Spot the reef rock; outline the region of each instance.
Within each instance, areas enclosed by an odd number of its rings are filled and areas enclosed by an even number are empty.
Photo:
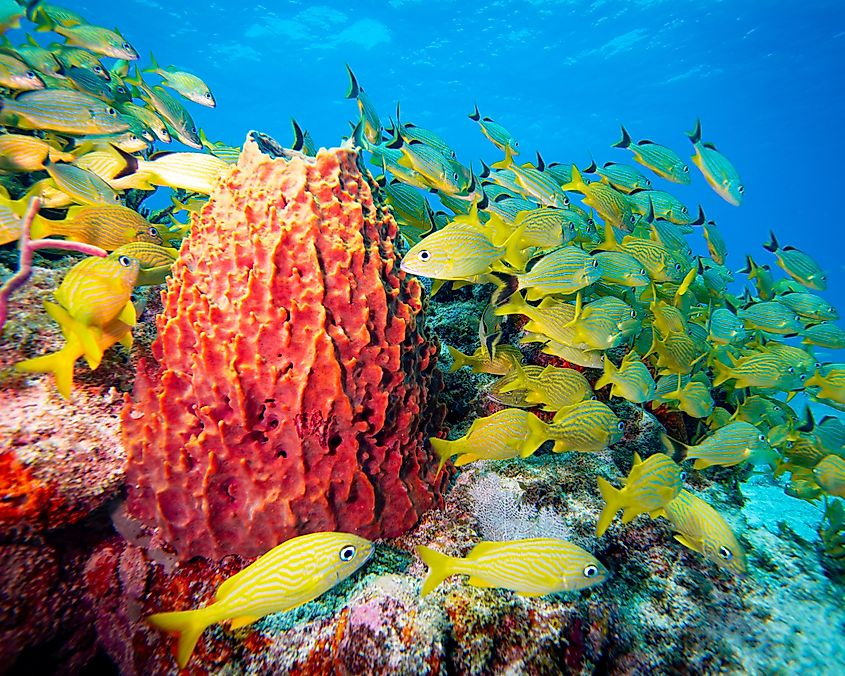
[[[425,510],[442,503],[441,492],[446,476],[437,477],[434,457],[424,440],[438,432],[444,413],[434,399],[442,384],[435,367],[438,344],[428,339],[422,321],[422,286],[399,271],[398,229],[352,149],[321,150],[317,157],[274,158],[262,153],[254,141],[248,138],[238,163],[220,182],[185,240],[163,297],[164,311],[157,319],[158,337],[151,350],[154,358],[140,363],[133,399],[128,400],[122,416],[122,435],[127,451],[127,513],[156,532],[184,561],[198,555],[217,560],[226,555],[257,556],[290,537],[313,531],[343,530],[370,538],[398,536],[414,525]]]

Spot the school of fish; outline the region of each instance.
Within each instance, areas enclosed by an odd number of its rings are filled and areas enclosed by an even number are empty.
[[[735,274],[726,266],[727,250],[717,224],[654,183],[689,184],[694,178],[687,161],[668,146],[645,139],[637,141],[625,127],[612,147],[630,152],[638,166],[614,160],[579,167],[569,162],[521,161],[518,138],[476,108],[468,115],[498,153],[475,174],[438,133],[395,116],[386,127],[350,67],[348,92],[359,110],[350,137],[380,171],[379,182],[408,246],[400,268],[433,281],[432,294],[443,286],[484,285],[491,299],[479,322],[479,347],[470,355],[449,347],[454,370],[465,367],[493,378],[485,393],[503,408],[474,422],[461,439],[430,439],[441,465],[528,457],[548,443],[553,453],[598,452],[624,439],[625,425],[610,405],[617,398],[657,412],[678,411],[696,423],[693,438],[681,440],[664,435],[662,446],[644,458],[634,453],[631,470],[619,489],[603,476],[595,477],[605,505],[594,531],[602,538],[620,511],[624,525],[643,515],[667,521],[679,543],[733,574],[747,572],[746,555],[729,525],[716,509],[684,487],[686,472],[753,464],[790,477],[790,495],[811,501],[845,497],[845,427],[838,417],[796,413],[787,403],[800,391],[819,404],[845,411],[845,364],[820,361],[816,353],[845,348],[837,310],[814,292],[826,290],[826,276],[809,254],[779,242],[773,232],[764,246],[787,276],[783,279],[747,255],[742,272],[750,285],[740,296],[728,291]],[[217,101],[201,78],[173,67],[130,68],[138,53],[121,33],[91,24],[75,12],[40,1],[24,5],[4,0],[0,21],[0,245],[16,241],[30,197],[39,197],[43,206],[30,227],[33,239],[62,238],[99,247],[104,255],[85,258],[68,271],[45,309],[67,341],[60,351],[17,363],[20,372],[54,372],[59,393],[71,397],[74,364],[81,356],[93,370],[113,344],[130,345],[138,309],[131,298],[135,286],[162,284],[189,229],[172,214],[197,212],[240,148],[208,140],[180,99],[213,108]],[[147,619],[152,626],[178,634],[176,661],[184,669],[203,630],[224,621],[233,629],[312,600],[363,566],[375,551],[373,543],[349,533],[315,533],[285,541],[221,584],[209,606],[157,613]],[[425,596],[450,575],[468,575],[470,585],[510,589],[525,597],[585,589],[605,581],[610,572],[585,549],[557,538],[476,543],[466,556],[450,556],[421,545],[415,550],[429,570],[420,592]],[[738,208],[746,192],[737,170],[712,142],[703,140],[700,120],[688,134],[692,163],[718,196]],[[171,188],[171,224],[153,223],[125,204],[128,191],[150,191]],[[503,324],[522,317],[521,344],[536,344],[554,363],[544,366],[528,363],[520,346],[502,342]],[[309,133],[293,120],[293,149],[312,156],[317,149]],[[36,31],[14,45],[4,33],[29,20]],[[153,144],[176,141],[198,152],[152,152]],[[688,239],[697,232],[705,239],[708,256],[696,255]],[[160,78],[159,85],[144,81],[142,73]]]

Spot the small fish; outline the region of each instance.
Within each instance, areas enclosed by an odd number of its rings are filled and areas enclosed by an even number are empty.
[[[44,161],[49,158],[50,162],[71,162],[75,159],[73,155],[64,151],[37,137],[10,133],[0,135],[0,171],[33,172],[45,169]]]
[[[62,316],[65,324],[60,324],[68,334],[72,334],[78,339],[84,355],[93,370],[98,366],[103,354],[102,329],[116,319],[130,326],[134,326],[136,320],[135,309],[131,302],[131,293],[138,275],[139,262],[124,255],[117,256],[112,255],[104,258],[87,257],[69,269],[53,296],[65,312]]]
[[[135,77],[126,79],[127,83],[137,86],[141,91],[141,96],[170,126],[170,131],[180,142],[190,147],[200,150],[202,146],[195,124],[190,114],[182,104],[158,86],[149,87],[143,80],[136,66]]]
[[[581,452],[600,451],[620,440],[623,435],[624,425],[607,405],[595,400],[587,400],[569,407],[561,408],[555,415],[552,423],[548,425],[548,437],[554,440],[553,451],[557,453],[571,451]]]
[[[517,457],[526,458],[533,454],[548,438],[547,425],[532,413],[516,408],[507,408],[489,416],[476,419],[463,437],[451,441],[432,437],[429,441],[434,451],[440,458],[438,473],[449,458],[455,455],[461,456],[455,461],[456,467],[479,460],[499,460]]]
[[[496,147],[505,152],[509,151],[513,155],[519,155],[519,143],[517,139],[501,125],[495,122],[489,117],[482,117],[476,104],[473,113],[469,114],[470,119],[478,123],[482,132]]]
[[[63,45],[59,45],[54,52],[55,57],[64,70],[74,67],[80,67],[90,70],[95,73],[98,77],[107,82],[111,80],[110,72],[103,65],[96,55],[84,49]]]
[[[162,85],[172,89],[188,100],[203,106],[212,108],[216,107],[216,102],[208,86],[198,77],[188,72],[176,70],[172,65],[166,69],[161,68],[151,53],[151,67],[144,69],[143,72],[156,74],[163,78]]]
[[[0,53],[0,86],[13,90],[22,91],[44,89],[45,84],[41,77],[27,64],[8,54]]]
[[[714,144],[701,141],[701,125],[700,120],[696,120],[695,128],[687,134],[694,147],[695,153],[692,160],[716,193],[729,203],[739,207],[744,196],[744,187],[738,173],[731,163],[719,152]]]
[[[494,375],[504,375],[510,372],[515,364],[520,364],[523,358],[522,353],[517,347],[509,345],[496,345],[492,358],[487,350],[480,347],[471,355],[467,355],[450,346],[446,347],[453,359],[449,372],[453,372],[467,365],[475,373],[486,373]]]
[[[14,99],[0,99],[0,120],[4,124],[24,129],[41,130],[48,130],[75,135],[97,134],[102,135],[122,132],[129,128],[129,123],[120,117],[115,109],[109,104],[89,95],[77,91],[44,89],[21,93]]]
[[[12,48],[10,43],[3,43],[4,49],[8,47],[19,58],[36,71],[48,76],[57,76],[63,71],[62,67],[52,52],[38,44],[31,35],[27,35],[27,42],[16,47]]]
[[[529,165],[525,166],[517,164],[513,159],[513,153],[509,146],[505,151],[505,158],[493,164],[491,168],[512,172],[520,193],[526,196],[537,200],[541,205],[562,208],[569,207],[570,201],[564,190],[553,177]]]
[[[66,27],[72,27],[87,23],[85,19],[80,15],[66,8],[44,2],[34,2],[32,3],[27,3],[27,15],[29,19],[39,25],[39,19],[46,20],[50,23]]]
[[[712,414],[714,407],[714,401],[712,397],[710,383],[701,373],[692,378],[683,376],[680,386],[675,375],[663,376],[657,384],[655,401],[665,403],[676,402],[677,408],[693,418],[706,418]]]
[[[814,294],[801,292],[792,292],[777,296],[777,301],[788,307],[796,313],[802,318],[823,321],[834,321],[839,319],[839,314],[836,308],[822,298]]]
[[[291,118],[291,121],[294,134],[294,139],[291,146],[292,149],[299,151],[308,156],[314,157],[317,153],[317,148],[311,135],[307,129],[304,130],[295,119]]]
[[[126,255],[139,261],[139,272],[135,287],[148,286],[156,286],[164,283],[166,278],[169,274],[178,254],[177,249],[146,241],[133,241],[119,247],[114,251],[114,255]]]
[[[357,103],[361,120],[363,133],[367,140],[372,144],[380,144],[382,135],[382,126],[375,108],[351,69],[348,64],[346,66],[349,78],[349,87],[345,97],[348,99],[355,99]]]
[[[796,335],[802,331],[803,326],[798,315],[787,306],[776,300],[753,303],[744,309],[738,311],[739,318],[743,320],[746,329],[764,331],[768,333],[780,335]]]
[[[229,170],[229,164],[214,155],[206,153],[174,152],[167,152],[154,155],[151,160],[138,159],[136,174],[143,183],[170,187],[206,195],[210,194],[220,177]],[[133,177],[128,176],[127,181]]]
[[[690,373],[697,362],[706,356],[706,350],[690,336],[688,332],[672,332],[662,338],[654,331],[652,345],[645,356],[656,352],[658,358],[656,366],[661,375],[669,374],[682,375]]]
[[[578,192],[584,195],[583,203],[594,209],[605,222],[607,227],[619,228],[629,232],[641,217],[634,214],[626,195],[607,184],[599,182],[586,183],[575,165],[571,165],[572,180],[562,186],[564,190],[570,190]]]
[[[521,229],[521,233],[518,246],[523,250],[530,247],[549,248],[564,245],[574,240],[577,234],[577,227],[566,210],[547,206],[519,212],[513,222],[514,228]]]
[[[513,367],[509,381],[496,389],[500,393],[507,393],[518,390],[524,391],[523,400],[526,404],[541,406],[544,411],[557,411],[589,399],[593,396],[593,391],[586,378],[579,372],[572,369],[555,367],[550,365],[539,369],[520,366],[516,363]]]
[[[787,373],[781,360],[776,354],[755,352],[739,358],[731,357],[731,365],[718,360],[713,362],[714,378],[712,386],[716,387],[730,380],[735,379],[734,388],[739,389],[747,387],[772,388],[788,391],[804,385],[794,373]]]
[[[570,323],[573,329],[574,343],[583,343],[588,349],[606,350],[617,346],[625,342],[640,330],[641,324],[636,311],[621,300],[613,296],[601,297],[585,305],[581,304],[580,294],[576,301],[575,315]]]
[[[466,194],[469,183],[465,178],[466,170],[454,160],[432,147],[418,141],[407,142],[396,132],[392,139],[386,143],[386,148],[398,150],[402,153],[402,157],[396,161],[407,169],[418,172],[424,179],[428,187],[441,191],[449,195]]]
[[[45,14],[40,14],[36,20],[40,30],[50,30],[65,37],[67,46],[78,47],[99,55],[120,59],[135,60],[139,58],[138,54],[129,42],[118,33],[109,29],[93,25],[81,24],[70,26],[65,26],[52,22]]]
[[[827,284],[827,277],[816,262],[807,254],[791,246],[781,247],[775,237],[774,233],[770,231],[770,240],[763,245],[766,250],[772,252],[776,256],[779,266],[793,279],[804,286],[813,290],[822,291],[826,290]]]
[[[642,287],[648,285],[650,281],[647,271],[637,259],[625,252],[613,251],[604,251],[594,254],[594,258],[598,260],[601,273],[601,280],[606,283],[630,287]]]
[[[539,305],[535,306],[528,304],[520,293],[515,293],[508,298],[506,302],[497,306],[495,312],[499,316],[513,314],[523,314],[531,320],[524,327],[527,332],[539,333],[546,337],[543,342],[548,339],[566,343],[574,341],[574,331],[571,327],[571,322],[575,315],[575,305],[561,302],[551,298],[545,298]]]
[[[565,246],[537,259],[529,271],[516,274],[519,290],[525,289],[527,300],[535,300],[555,294],[569,295],[598,281],[601,275],[598,259],[591,256],[576,246]]]
[[[714,343],[720,345],[729,345],[735,343],[741,343],[745,341],[747,335],[743,321],[727,308],[718,308],[711,313],[709,320],[709,332],[708,337]]]
[[[802,344],[814,346],[827,349],[845,349],[845,330],[833,324],[825,323],[815,325],[806,327],[801,334],[802,336]]]
[[[673,150],[649,140],[642,140],[635,143],[623,125],[621,128],[622,138],[611,147],[628,149],[633,153],[635,160],[666,180],[681,184],[689,184],[691,180],[689,168]]]
[[[706,240],[709,252],[713,260],[720,265],[724,265],[727,255],[727,246],[715,221],[705,221],[703,225],[704,236]]]
[[[763,265],[761,266],[756,264],[750,255],[746,257],[746,266],[742,269],[739,272],[747,275],[750,280],[754,281],[759,298],[763,300],[772,300],[774,297],[774,280],[769,265]]]
[[[32,237],[36,239],[58,235],[70,240],[95,245],[109,252],[131,242],[146,242],[158,245],[163,243],[157,227],[153,225],[137,212],[121,205],[102,206],[102,205],[70,207],[65,218],[61,220],[51,220],[45,219],[32,226]]]
[[[582,173],[595,174],[599,175],[603,181],[609,183],[612,187],[625,193],[631,193],[638,190],[648,190],[652,188],[652,182],[635,168],[629,165],[613,162],[607,162],[599,169],[593,160],[590,166],[584,169]],[[570,171],[566,181],[560,183],[567,183],[572,180]]]
[[[120,205],[120,195],[111,188],[108,183],[92,172],[72,164],[51,163],[48,157],[45,163],[46,171],[53,180],[57,188],[67,195],[76,203],[86,205],[100,205],[109,206]]]
[[[639,190],[628,195],[628,201],[634,213],[645,216],[653,208],[654,218],[666,220],[674,224],[684,226],[691,224],[693,219],[689,212],[688,207],[672,194],[661,190]]]
[[[201,128],[198,133],[201,143],[211,154],[223,160],[228,164],[237,164],[241,152],[241,148],[237,146],[231,146],[220,141],[212,142],[207,138],[203,130]],[[292,148],[295,150],[301,150],[301,148]]]
[[[845,405],[845,364],[841,363],[829,364],[816,371],[811,378],[807,379],[804,384],[806,388],[819,388],[815,395],[827,400],[841,405]]]
[[[147,129],[153,132],[158,139],[164,143],[171,143],[171,138],[166,124],[158,114],[149,108],[141,106],[129,101],[118,105],[121,114],[126,118],[134,118]]]
[[[669,521],[676,533],[674,538],[688,548],[701,554],[717,565],[739,575],[744,575],[747,571],[746,555],[729,526],[722,516],[706,502],[686,490],[682,489],[676,498],[665,507],[663,516]]]
[[[773,466],[778,457],[776,452],[769,444],[766,436],[756,426],[744,421],[734,421],[714,432],[698,444],[686,447],[686,459],[695,459],[694,469],[705,469],[714,465],[730,467],[747,461],[755,465],[766,464]]]
[[[817,443],[826,451],[833,454],[842,455],[843,450],[845,450],[845,425],[840,418],[833,416],[825,416],[818,423],[814,424],[812,432]]]
[[[656,384],[648,368],[636,352],[632,351],[626,354],[618,369],[612,362],[606,354],[604,360],[604,374],[595,382],[595,388],[600,389],[608,385],[612,385],[610,393],[611,397],[621,397],[633,403],[644,403],[654,399]]]
[[[473,586],[510,589],[525,597],[543,596],[547,594],[584,589],[603,583],[609,574],[602,564],[588,552],[566,541],[552,538],[535,538],[512,541],[492,542],[479,542],[465,558],[450,557],[421,545],[416,546],[416,553],[430,569],[421,589],[421,596],[427,595],[449,576],[456,574],[469,575],[468,583]]]
[[[231,629],[247,626],[267,615],[292,609],[316,598],[351,575],[367,562],[376,548],[370,541],[352,534],[335,532],[319,532],[292,538],[270,550],[248,566],[221,584],[216,591],[213,604],[194,610],[158,613],[148,616],[147,622],[159,629],[179,634],[177,653],[177,662],[180,668],[185,668],[200,636],[208,626],[228,620]]]
[[[635,452],[633,466],[621,489],[614,488],[604,477],[597,477],[599,489],[606,504],[597,523],[596,536],[601,537],[608,528],[619,511],[623,509],[622,523],[627,524],[641,514],[649,513],[655,516],[679,495],[683,485],[683,473],[680,466],[664,453],[653,453],[644,461]]]
[[[398,132],[407,141],[418,141],[434,148],[443,155],[457,161],[457,156],[455,151],[440,135],[433,131],[412,123],[404,122],[400,121],[399,112],[399,106],[397,102],[397,118],[396,123],[398,128]]]

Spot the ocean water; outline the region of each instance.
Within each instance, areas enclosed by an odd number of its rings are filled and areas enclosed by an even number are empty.
[[[399,101],[403,119],[436,130],[452,144],[463,164],[501,157],[467,117],[476,102],[481,112],[506,126],[519,140],[526,160],[539,150],[547,161],[571,162],[583,168],[590,160],[631,162],[630,152],[608,147],[619,138],[619,124],[624,123],[635,139],[647,138],[669,146],[686,158],[692,150],[685,134],[700,117],[705,140],[713,141],[737,167],[747,188],[742,206],[736,209],[716,196],[692,165],[693,185],[667,187],[693,208],[698,203],[719,223],[730,248],[729,268],[740,269],[748,252],[759,262],[775,262],[761,247],[772,228],[781,242],[811,252],[829,274],[828,299],[845,307],[845,264],[842,259],[845,225],[842,201],[842,160],[845,155],[845,91],[840,84],[845,60],[845,4],[837,0],[721,2],[708,0],[548,1],[469,3],[438,0],[338,3],[171,3],[129,0],[124,3],[80,2],[69,5],[106,26],[119,25],[145,60],[151,50],[159,62],[198,72],[210,85],[219,103],[216,110],[190,109],[209,137],[240,145],[247,130],[258,129],[289,143],[291,116],[310,131],[318,145],[333,146],[347,133],[356,113],[354,102],[343,99],[348,83],[344,64],[350,65],[383,119],[393,115]]]

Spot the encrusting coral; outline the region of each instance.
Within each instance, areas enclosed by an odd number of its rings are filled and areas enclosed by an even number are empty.
[[[237,166],[222,178],[183,246],[168,283],[152,360],[140,363],[133,398],[126,403],[121,428],[127,451],[128,514],[154,529],[182,561],[198,555],[214,559],[230,554],[252,557],[297,534],[323,530],[343,530],[371,538],[397,536],[414,525],[423,511],[439,503],[447,475],[436,477],[436,463],[424,440],[438,433],[444,412],[434,398],[442,386],[435,365],[439,346],[424,333],[420,284],[399,271],[398,228],[360,168],[355,149],[322,150],[317,157],[274,158],[262,153],[254,141],[248,139]]]

